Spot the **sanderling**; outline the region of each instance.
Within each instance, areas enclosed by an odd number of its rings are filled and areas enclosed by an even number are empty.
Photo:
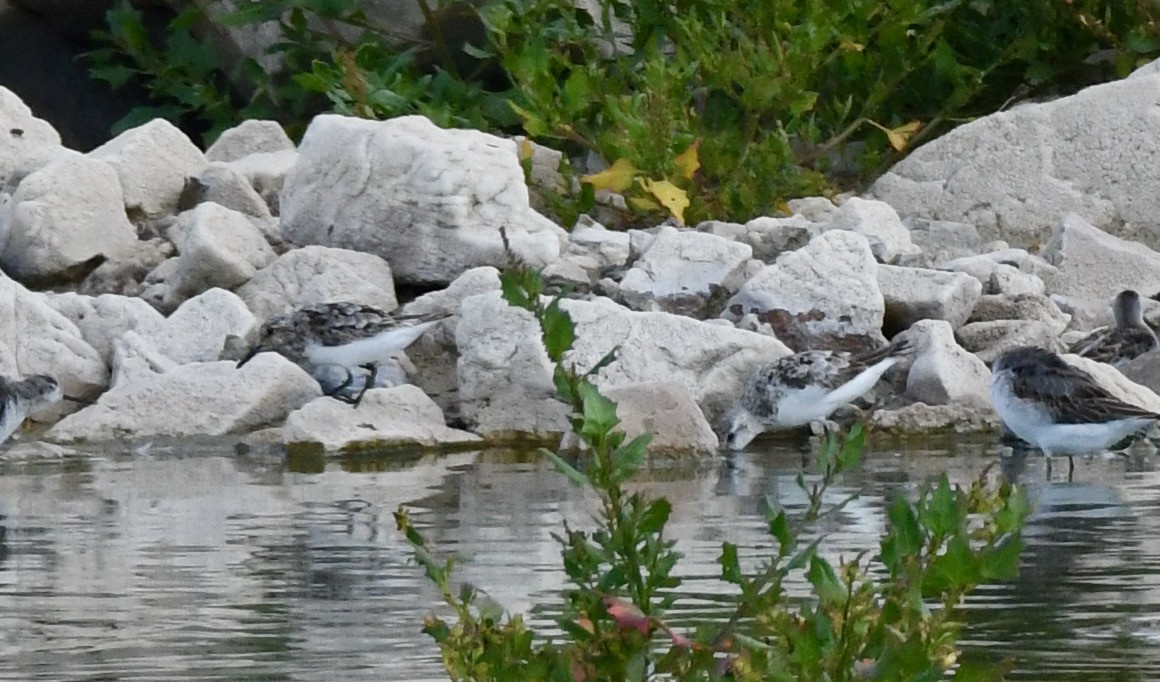
[[[1147,427],[1160,418],[1159,414],[1119,400],[1098,384],[1089,374],[1067,363],[1055,353],[1035,347],[1017,347],[1004,352],[995,361],[992,369],[991,398],[998,415],[1017,436],[1043,451],[1048,459],[1048,475],[1052,455],[1067,455],[1069,462],[1069,479],[1074,470],[1073,456],[1100,452]]]
[[[57,381],[48,375],[33,375],[23,380],[11,381],[0,377],[0,443],[4,443],[29,415],[62,399],[62,393]]]
[[[1070,352],[1101,362],[1118,366],[1134,358],[1160,346],[1156,335],[1150,327],[1145,323],[1140,295],[1135,290],[1125,290],[1116,296],[1112,306],[1114,318],[1114,325],[1096,331],[1072,344],[1070,348]]]
[[[749,379],[741,395],[726,414],[724,422],[728,429],[724,441],[726,446],[734,450],[741,450],[764,431],[803,426],[815,421],[825,420],[836,410],[868,392],[888,369],[902,360],[912,349],[909,339],[898,338],[890,345],[857,357],[848,352],[808,351],[784,357],[762,368]]]
[[[365,392],[375,384],[378,363],[388,360],[392,354],[404,349],[431,327],[446,317],[433,318],[429,316],[395,317],[374,307],[353,303],[325,303],[305,306],[293,312],[268,319],[260,328],[257,343],[238,363],[239,368],[259,353],[269,351],[281,354],[307,371],[323,385],[326,394],[357,405]],[[349,398],[343,394],[361,379],[363,385],[355,398]],[[336,386],[333,378],[336,366],[345,379]],[[355,372],[361,368],[369,372],[369,376],[358,377]]]

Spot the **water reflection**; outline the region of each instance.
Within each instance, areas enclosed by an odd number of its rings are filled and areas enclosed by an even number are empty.
[[[405,503],[435,548],[461,557],[460,577],[484,588],[505,607],[532,612],[535,625],[550,630],[561,578],[557,545],[551,536],[565,519],[575,526],[590,525],[594,502],[534,456],[492,451],[439,457],[411,454],[332,461],[297,452],[286,464],[280,455],[235,452],[230,442],[154,447],[133,453],[94,452],[62,461],[0,463],[0,679],[121,679],[406,680],[443,679],[437,652],[419,631],[423,617],[437,607],[437,594],[422,578],[394,529],[392,510]],[[1152,458],[1077,460],[1074,481],[1046,480],[1042,457],[1019,455],[1000,460],[1002,472],[1025,483],[1038,507],[1027,530],[1023,572],[1013,583],[981,588],[966,607],[969,656],[1017,661],[1012,679],[1160,679],[1160,482]],[[750,566],[769,554],[765,517],[767,508],[801,509],[806,500],[793,482],[801,463],[800,451],[771,446],[724,462],[656,462],[637,487],[673,500],[671,534],[687,557],[681,567],[685,597],[670,618],[687,626],[722,613],[728,588],[717,579],[720,544],[733,541]],[[964,483],[997,458],[990,443],[923,441],[879,449],[829,493],[832,502],[860,490],[863,495],[823,525],[832,559],[875,547],[884,528],[884,508],[895,494],[913,495],[920,484],[945,472]]]

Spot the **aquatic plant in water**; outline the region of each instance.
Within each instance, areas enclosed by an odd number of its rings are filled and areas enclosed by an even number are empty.
[[[842,558],[836,566],[818,551],[826,537],[803,540],[811,524],[844,508],[857,494],[832,505],[823,504],[823,493],[840,473],[858,464],[865,433],[859,428],[824,439],[816,459],[819,475],[808,480],[803,471],[796,480],[809,499],[804,513],[768,510],[769,557],[752,571],[743,571],[736,546],[725,542],[720,555],[721,579],[735,587],[729,616],[685,633],[668,624],[665,615],[681,597],[681,580],[673,574],[682,554],[664,534],[671,508],[668,500],[627,491],[625,485],[644,460],[650,435],[630,439],[617,426],[616,405],[597,390],[592,377],[617,358],[615,349],[584,372],[565,359],[575,339],[575,328],[558,295],[547,300],[539,273],[524,267],[510,267],[500,277],[506,302],[531,312],[540,325],[544,347],[555,366],[554,379],[558,395],[572,406],[571,428],[582,445],[577,467],[552,451],[543,452],[567,478],[597,493],[601,502],[594,531],[577,530],[565,523],[557,537],[569,585],[559,626],[565,634],[562,642],[535,635],[519,614],[508,614],[469,585],[452,589],[453,559],[437,559],[402,507],[394,514],[417,559],[455,614],[453,619],[429,616],[423,630],[439,644],[447,673],[454,680],[557,680],[575,682],[663,679],[694,680],[939,680],[953,669],[957,680],[1000,680],[1005,663],[966,664],[958,659],[959,604],[980,583],[1012,578],[1017,570],[1027,503],[1023,491],[984,472],[968,486],[951,485],[945,475],[935,484],[923,487],[915,499],[895,498],[887,511],[888,527],[876,554]],[[790,576],[804,576],[812,592],[810,600],[788,599],[785,585]]]

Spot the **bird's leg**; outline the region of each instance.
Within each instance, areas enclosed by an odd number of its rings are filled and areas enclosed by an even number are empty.
[[[1068,471],[1068,477],[1067,479],[1070,484],[1073,478],[1074,470],[1074,463],[1072,455],[1068,455],[1069,466]]]
[[[1049,453],[1045,453],[1046,459],[1046,479],[1049,483],[1051,481],[1052,457]]]
[[[377,377],[377,365],[373,363],[367,363],[369,364],[362,365],[361,368],[367,370],[369,374],[366,379],[362,389],[351,404],[356,408],[358,407],[365,394],[374,384]]]
[[[349,368],[344,368],[346,375],[346,379],[339,385],[335,388],[329,391],[324,395],[348,404],[355,404],[354,399],[342,394],[342,392],[351,386],[354,381],[354,377]]]

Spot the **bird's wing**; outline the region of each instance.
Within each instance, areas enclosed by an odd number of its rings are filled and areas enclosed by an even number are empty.
[[[1160,419],[1160,415],[1140,407],[1121,401],[1095,382],[1088,373],[1061,362],[1050,366],[1030,365],[1013,368],[1012,389],[1017,397],[1038,402],[1047,408],[1057,422],[1072,424],[1095,423],[1130,418],[1143,418]]]

